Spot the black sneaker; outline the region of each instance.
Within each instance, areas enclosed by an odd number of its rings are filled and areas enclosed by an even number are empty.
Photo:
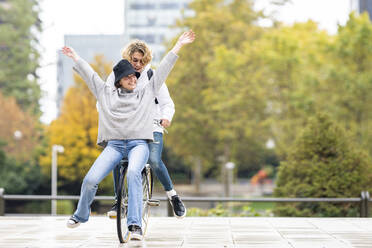
[[[143,237],[143,235],[141,227],[136,225],[132,225],[128,226],[128,231],[126,235],[125,236],[125,240],[138,241],[142,241]]]
[[[107,212],[107,216],[110,218],[116,218],[117,214],[117,202],[115,202],[115,205],[114,203],[110,211]]]
[[[186,215],[186,209],[183,203],[178,195],[174,195],[170,200],[170,202],[173,208],[173,211],[176,217],[179,218],[184,218]]]

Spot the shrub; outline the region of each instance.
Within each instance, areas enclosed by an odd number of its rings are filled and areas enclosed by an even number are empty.
[[[218,205],[214,208],[208,209],[206,210],[198,208],[189,208],[187,211],[187,216],[190,217],[250,217],[267,216],[271,216],[271,211],[267,209],[264,213],[260,213],[253,208],[248,205],[238,206],[233,207],[234,204],[229,204],[232,206],[230,209],[222,204],[216,204]]]
[[[280,163],[278,174],[277,185],[273,195],[280,197],[359,197],[361,191],[371,189],[371,159],[346,133],[343,129],[336,124],[325,114],[318,114],[310,120],[307,126],[299,136],[289,151],[287,161]],[[287,204],[277,204],[273,212],[277,215],[286,216],[356,216],[359,212],[358,204],[352,203],[289,203]]]

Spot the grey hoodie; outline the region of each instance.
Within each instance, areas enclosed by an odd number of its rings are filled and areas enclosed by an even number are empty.
[[[91,67],[87,62],[80,58],[76,62],[74,68],[79,75],[84,79],[88,87],[97,100],[100,108],[99,117],[97,144],[102,146],[106,145],[107,141],[117,139],[123,140],[132,139],[140,139],[153,140],[153,122],[155,110],[155,106],[153,103],[154,99],[163,83],[172,69],[178,57],[174,52],[169,52],[162,60],[154,75],[146,86],[138,90],[137,88],[131,92],[127,92],[122,88],[117,88],[105,83]]]
[[[171,122],[175,112],[175,106],[168,89],[166,83],[163,83],[159,91],[156,96],[158,102],[155,106],[155,112],[154,117],[155,115],[154,123],[154,132],[159,132],[163,133],[164,129],[159,126],[155,121],[163,119],[167,119]],[[137,88],[139,89],[145,86],[149,81],[148,72],[151,68],[151,64],[148,64],[141,73],[141,74],[137,81]],[[110,84],[110,85],[114,86],[115,77],[113,72],[111,72],[106,81],[106,84]],[[97,102],[97,111],[99,111],[99,107]],[[153,72],[156,70],[152,70]],[[154,103],[155,105],[155,100]]]

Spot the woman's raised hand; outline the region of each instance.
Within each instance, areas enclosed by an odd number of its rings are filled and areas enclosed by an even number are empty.
[[[195,33],[191,30],[185,32],[179,37],[178,42],[182,45],[183,45],[191,43],[195,40]]]
[[[77,54],[72,47],[68,47],[66,46],[62,48],[62,53],[67,56],[71,58],[75,61],[77,61],[79,57],[78,56]]]
[[[195,33],[191,30],[184,32],[179,38],[175,46],[173,47],[172,52],[176,54],[177,54],[182,46],[186,44],[192,43],[195,39]]]

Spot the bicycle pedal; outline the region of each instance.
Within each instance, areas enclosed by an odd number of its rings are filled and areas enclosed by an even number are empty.
[[[160,201],[158,200],[151,199],[147,201],[147,204],[150,206],[159,206],[160,205]]]

